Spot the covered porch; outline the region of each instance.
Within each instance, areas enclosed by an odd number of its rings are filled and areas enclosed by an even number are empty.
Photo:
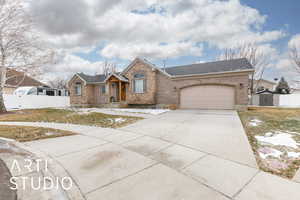
[[[112,74],[107,77],[106,82],[105,80],[108,90],[109,103],[120,102],[125,102],[126,100],[126,89],[128,84],[128,80],[124,77],[120,75],[116,74]]]

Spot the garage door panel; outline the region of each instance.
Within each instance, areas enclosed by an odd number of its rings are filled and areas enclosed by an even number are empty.
[[[205,86],[195,86],[187,88],[181,90],[180,101],[181,108],[192,109],[198,108],[201,109],[233,109],[235,104],[235,92],[233,87],[225,86],[211,85],[207,85]]]

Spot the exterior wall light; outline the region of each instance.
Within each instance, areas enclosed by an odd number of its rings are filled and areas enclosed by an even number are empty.
[[[242,89],[244,88],[244,84],[242,83],[239,84],[241,90]]]

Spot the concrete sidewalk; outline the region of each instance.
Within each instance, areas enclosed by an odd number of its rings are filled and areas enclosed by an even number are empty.
[[[10,182],[11,175],[9,170],[4,162],[0,159],[0,200],[15,200],[17,197],[16,191],[15,190],[11,190],[10,187],[12,186]]]
[[[72,177],[84,197],[89,200],[151,200],[155,199],[172,200],[192,199],[223,200],[229,199],[240,200],[282,200],[286,199],[293,200],[300,200],[300,184],[265,173],[258,170],[249,145],[236,114],[231,111],[174,111],[149,119],[143,120],[125,128],[119,129],[111,129],[95,127],[49,123],[21,123],[1,122],[0,124],[24,125],[57,128],[65,130],[73,130],[81,135],[72,136],[35,141],[24,143],[31,149],[41,151],[61,165]]]

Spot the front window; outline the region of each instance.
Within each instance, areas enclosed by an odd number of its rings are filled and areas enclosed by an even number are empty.
[[[135,74],[134,77],[133,85],[134,89],[134,92],[137,93],[144,93],[145,91],[145,76],[142,74]]]
[[[135,93],[144,93],[144,80],[134,80],[135,89]]]
[[[75,88],[75,94],[78,96],[80,96],[82,92],[82,88],[81,83],[76,83]]]
[[[106,87],[107,86],[103,85],[101,87],[101,93],[104,94],[106,93]]]

